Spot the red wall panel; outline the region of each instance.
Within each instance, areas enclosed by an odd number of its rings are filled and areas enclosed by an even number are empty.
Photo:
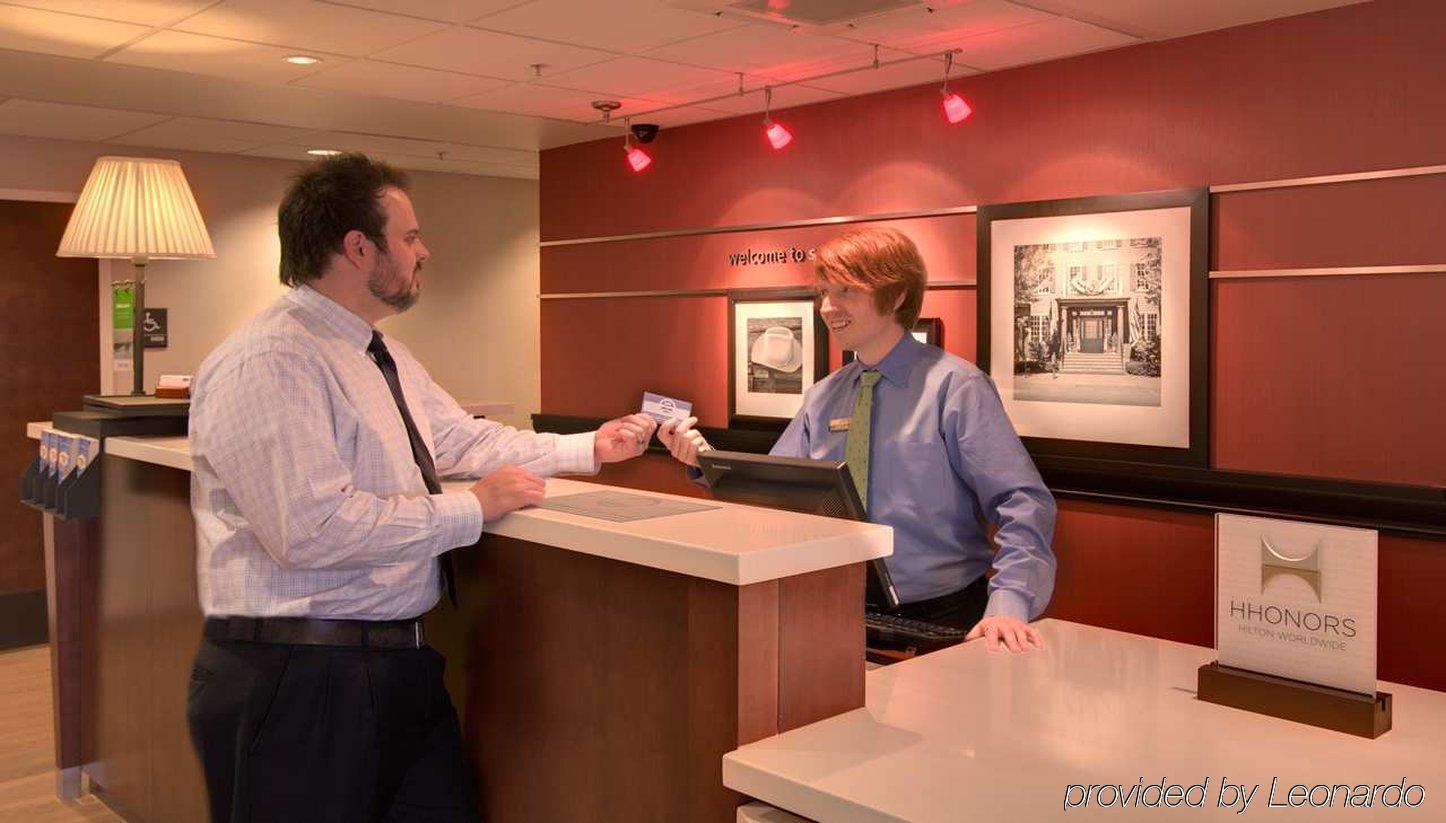
[[[1213,198],[1212,268],[1222,270],[1437,264],[1446,262],[1446,233],[1441,230],[1441,210],[1446,207],[1446,174],[1304,187],[1221,193]]]
[[[727,301],[719,298],[644,298],[623,300],[548,300],[541,303],[541,408],[548,414],[611,417],[639,411],[643,391],[653,391],[691,402],[704,425],[725,426],[727,421],[726,331]]]
[[[1212,288],[1213,347],[1212,370],[1212,465],[1220,468],[1440,486],[1446,486],[1446,438],[1440,434],[1446,398],[1446,280],[1446,275],[1391,275],[1215,281]]]
[[[786,110],[796,141],[786,152],[769,152],[759,138],[760,117],[752,116],[665,130],[650,148],[657,160],[645,175],[627,171],[614,139],[544,151],[540,162],[543,240],[901,210],[1263,180],[1441,163],[1446,120],[1446,51],[1440,47],[1446,8],[1439,0],[1380,0],[1328,11],[956,80],[977,112],[964,126],[948,126],[938,112],[937,86],[928,85]]]
[[[614,141],[563,147],[542,154],[541,205],[543,240],[576,238],[1279,179],[1446,163],[1446,4],[1431,0],[1380,0],[1302,16],[957,80],[978,113],[962,128],[943,123],[932,84],[785,111],[798,141],[782,154],[762,149],[755,116],[666,130],[652,147],[657,163],[642,176],[625,171]],[[1446,486],[1446,393],[1446,275],[1215,281],[1211,290],[1212,466],[1233,469]],[[635,409],[644,389],[693,400],[706,426],[726,424],[726,299],[714,298],[543,301],[543,411],[604,417]],[[1063,500],[1056,544],[1061,563],[1053,616],[1196,643],[1211,642],[1212,521],[1206,514]],[[1212,198],[1212,269],[1428,264],[1446,262],[1446,233],[1439,230],[1446,176],[1222,194]],[[543,249],[543,292],[579,292],[806,284],[808,267],[727,267],[726,252],[756,245],[813,244],[844,226]],[[1446,581],[1446,545],[1385,535],[1381,540],[1380,673],[1386,679],[1446,689],[1446,659],[1430,650],[1446,630],[1446,613],[1432,606]],[[904,220],[899,225],[919,239],[935,280],[973,279],[973,217]],[[974,289],[929,291],[923,314],[944,319],[946,348],[970,359],[974,353]],[[666,458],[652,457],[603,470],[602,481],[694,495]]]
[[[846,230],[862,227],[832,225],[720,234],[712,234],[594,244],[543,247],[540,279],[543,293],[581,293],[601,291],[639,291],[665,289],[749,288],[806,285],[812,281],[813,266],[807,260],[783,264],[731,265],[730,254],[798,250],[804,253]],[[913,238],[925,259],[930,281],[973,279],[975,270],[975,216],[969,215],[869,222],[868,227],[895,227]]]

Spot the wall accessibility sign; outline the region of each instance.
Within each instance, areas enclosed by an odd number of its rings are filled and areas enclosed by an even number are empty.
[[[1216,643],[1220,664],[1374,696],[1377,684],[1377,532],[1369,530],[1227,514],[1216,514]]]

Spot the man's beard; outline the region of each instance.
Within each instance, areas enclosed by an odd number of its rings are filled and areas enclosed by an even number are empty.
[[[415,281],[415,275],[423,268],[420,263],[416,264],[409,287],[405,290],[397,293],[387,293],[386,288],[386,273],[391,270],[391,258],[383,254],[378,261],[377,269],[368,277],[367,286],[371,295],[383,303],[395,309],[400,313],[406,311],[416,304],[420,296],[420,284]]]

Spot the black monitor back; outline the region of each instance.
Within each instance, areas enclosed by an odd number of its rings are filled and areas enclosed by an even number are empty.
[[[859,521],[868,521],[864,508],[845,462],[721,451],[704,451],[697,456],[712,495],[719,500]],[[887,610],[898,607],[898,595],[883,559],[876,559],[868,562],[866,603],[872,609]]]

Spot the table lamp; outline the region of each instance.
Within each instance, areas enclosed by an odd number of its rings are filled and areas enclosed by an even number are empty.
[[[134,267],[133,357],[134,377],[132,396],[145,395],[143,370],[144,272],[149,260],[215,258],[215,252],[196,203],[179,163],[173,160],[111,156],[102,156],[96,161],[64,233],[56,256],[130,259]]]

